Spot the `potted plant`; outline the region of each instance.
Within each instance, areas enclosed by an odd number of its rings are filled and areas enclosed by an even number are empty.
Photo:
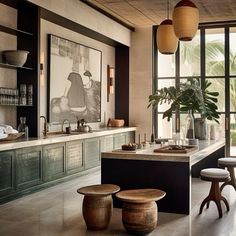
[[[149,108],[151,105],[155,107],[159,104],[167,103],[170,104],[170,108],[166,110],[163,114],[163,120],[165,117],[169,121],[172,116],[173,112],[178,110],[183,112],[187,112],[191,113],[194,117],[194,114],[199,113],[201,118],[194,118],[195,127],[195,134],[196,138],[202,139],[206,139],[206,119],[219,123],[218,119],[220,114],[217,111],[218,108],[216,104],[218,100],[217,97],[220,94],[217,92],[210,92],[208,89],[211,84],[208,80],[205,80],[201,87],[200,79],[187,79],[187,83],[180,83],[179,89],[173,86],[165,87],[155,92],[155,93],[149,96]]]

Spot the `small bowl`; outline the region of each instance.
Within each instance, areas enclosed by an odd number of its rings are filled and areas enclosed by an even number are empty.
[[[124,144],[126,145],[122,145],[122,150],[132,151],[137,149],[137,145],[135,144],[131,146],[129,145]]]
[[[3,58],[5,61],[5,63],[12,65],[19,66],[23,66],[25,63],[27,59],[27,57],[29,53],[28,51],[22,50],[6,50],[8,51],[3,51],[2,54],[3,54]]]

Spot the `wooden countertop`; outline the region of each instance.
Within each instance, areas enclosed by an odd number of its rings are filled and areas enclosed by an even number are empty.
[[[184,162],[189,162],[191,166],[192,165],[193,165],[210,154],[216,150],[221,148],[225,146],[225,140],[203,140],[199,141],[199,149],[188,153],[154,153],[153,150],[160,147],[160,145],[158,144],[152,146],[144,149],[138,149],[134,151],[113,150],[112,152],[102,152],[102,158],[113,159],[118,159],[137,160],[158,161],[163,161]]]

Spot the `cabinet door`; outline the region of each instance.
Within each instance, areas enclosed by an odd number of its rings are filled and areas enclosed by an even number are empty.
[[[113,140],[113,135],[108,135],[101,138],[101,152],[113,151],[112,150],[114,149]]]
[[[80,171],[84,169],[83,149],[83,141],[79,141],[81,140],[77,141],[73,141],[66,143],[66,170],[67,174],[72,174]]]
[[[14,191],[14,152],[8,151],[6,152],[0,152],[0,196],[3,196],[10,193]]]
[[[16,150],[16,181],[17,189],[24,189],[38,184],[42,182],[42,151],[41,147],[33,147],[29,148],[25,148]]]
[[[121,146],[124,144],[126,144],[126,137],[125,133],[121,133],[119,134],[115,134],[114,137],[114,149],[121,149]]]
[[[129,131],[131,132],[127,132],[126,135],[126,144],[130,143],[134,143],[135,141],[135,132],[133,131]]]
[[[85,163],[85,167],[86,169],[94,167],[99,165],[100,163],[100,139],[98,138],[93,138],[85,140],[84,144],[85,144]]]
[[[43,169],[44,181],[49,181],[57,179],[64,176],[65,174],[65,143],[61,143],[57,144],[47,145],[43,147]]]

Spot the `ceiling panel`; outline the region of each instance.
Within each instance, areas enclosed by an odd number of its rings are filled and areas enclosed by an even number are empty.
[[[167,18],[167,0],[87,0],[83,2],[88,2],[107,12],[112,15],[126,23],[134,27],[139,26],[153,25],[160,24],[163,20]],[[200,15],[200,22],[203,23],[207,22],[224,21],[229,21],[236,20],[236,0],[196,0],[192,2],[194,2],[199,9]],[[180,1],[178,0],[169,0],[170,10],[170,19],[171,17],[174,6]]]

